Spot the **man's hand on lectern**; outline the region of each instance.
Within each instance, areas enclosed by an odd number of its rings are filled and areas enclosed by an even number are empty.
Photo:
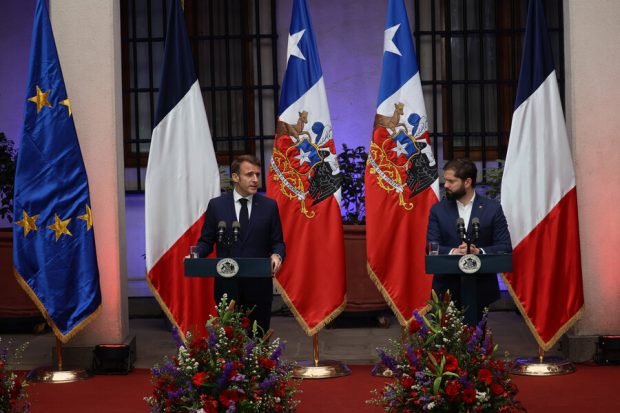
[[[275,275],[279,270],[281,266],[282,262],[280,255],[276,254],[272,254],[271,257],[271,263],[272,275],[275,276]]]
[[[467,245],[464,241],[459,247],[453,249],[450,253],[450,254],[457,255],[463,255],[467,254]],[[478,248],[473,244],[471,244],[470,249],[470,253],[473,254],[480,254],[481,252],[479,248]]]

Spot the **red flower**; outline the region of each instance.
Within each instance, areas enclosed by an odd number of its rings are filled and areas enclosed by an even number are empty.
[[[445,371],[453,372],[457,370],[459,368],[458,361],[453,355],[448,355],[444,358],[446,359],[445,366]]]
[[[232,326],[225,326],[224,328],[225,334],[228,339],[230,339],[234,336],[233,335],[234,330]]]
[[[465,388],[462,394],[462,398],[465,403],[470,404],[474,403],[476,399],[476,393],[474,389],[470,387],[470,388]]]
[[[242,327],[245,329],[249,329],[251,326],[251,320],[247,317],[243,317],[241,320]]]
[[[458,395],[459,394],[461,385],[460,384],[457,380],[449,380],[446,385],[445,392],[451,400],[455,399]]]
[[[232,402],[236,403],[239,399],[238,394],[238,392],[233,390],[225,390],[220,394],[219,399],[220,403],[225,407],[229,407]]]
[[[261,357],[259,359],[259,364],[263,367],[270,370],[271,369],[272,369],[276,366],[276,362],[273,360],[267,358]]]
[[[495,383],[491,385],[491,393],[496,396],[502,395],[505,391],[504,387],[501,384]]]
[[[478,374],[477,378],[479,382],[484,382],[488,384],[489,386],[492,382],[492,377],[491,372],[487,369],[480,369],[478,373]]]
[[[214,398],[212,396],[208,396],[203,394],[200,398],[202,404],[202,408],[204,409],[206,413],[217,413],[218,403],[218,401]]]
[[[409,324],[408,328],[409,334],[413,334],[420,330],[421,326],[419,322],[415,319],[413,319]]]
[[[204,372],[200,372],[193,375],[192,381],[195,386],[201,386],[206,380],[206,373]]]
[[[415,384],[415,380],[411,377],[403,377],[400,382],[401,382],[401,384],[404,388],[409,389]]]

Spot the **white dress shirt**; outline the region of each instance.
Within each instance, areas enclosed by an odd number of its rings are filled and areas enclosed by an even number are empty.
[[[236,190],[233,190],[233,196],[236,216],[238,222],[241,208],[241,204],[239,201],[242,197],[248,200],[247,204],[248,210],[248,220],[251,216],[253,195],[250,195],[246,197],[241,196]]]
[[[465,229],[467,229],[469,225],[470,220],[474,202],[476,195],[475,190],[472,197],[468,203],[464,204],[457,200],[456,202],[458,211],[459,217],[463,219],[465,224]],[[484,249],[480,248],[481,254],[485,254]],[[453,255],[454,248],[448,253]]]
[[[476,196],[476,193],[474,192],[473,196],[467,204],[464,204],[457,200],[456,202],[458,210],[459,216],[461,218],[464,220],[466,229],[468,228],[474,201]]]

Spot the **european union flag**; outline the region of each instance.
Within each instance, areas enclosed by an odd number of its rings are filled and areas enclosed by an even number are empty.
[[[30,60],[30,69],[24,123],[18,155],[14,194],[14,265],[21,285],[35,302],[60,340],[65,343],[94,317],[102,305],[87,177],[72,116],[71,104],[66,91],[45,0],[39,0],[35,11]]]

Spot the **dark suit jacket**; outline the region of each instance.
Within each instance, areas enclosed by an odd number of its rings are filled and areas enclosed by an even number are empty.
[[[467,230],[471,234],[473,218],[477,217],[480,221],[479,239],[474,243],[478,248],[482,248],[486,254],[510,253],[512,248],[506,220],[501,205],[495,201],[480,195],[476,194]],[[461,244],[456,227],[456,222],[459,217],[456,201],[444,199],[431,207],[427,231],[427,244],[432,241],[439,242],[439,254],[449,254],[450,250],[457,247]],[[496,274],[477,274],[478,281],[478,297],[479,305],[486,306],[499,298],[499,288]],[[433,289],[443,291],[449,288],[453,292],[458,289],[455,284],[459,281],[459,276],[451,275],[436,275],[433,280]]]
[[[248,228],[241,228],[240,241],[229,248],[218,246],[217,251],[217,257],[269,257],[273,254],[279,254],[284,261],[285,249],[280,218],[277,203],[273,200],[257,193],[253,196],[251,213]],[[208,206],[205,220],[198,243],[200,257],[208,256],[212,252],[217,240],[218,222],[223,221],[227,223],[227,236],[232,237],[232,222],[238,221],[235,212],[234,200],[232,191],[211,200]]]

